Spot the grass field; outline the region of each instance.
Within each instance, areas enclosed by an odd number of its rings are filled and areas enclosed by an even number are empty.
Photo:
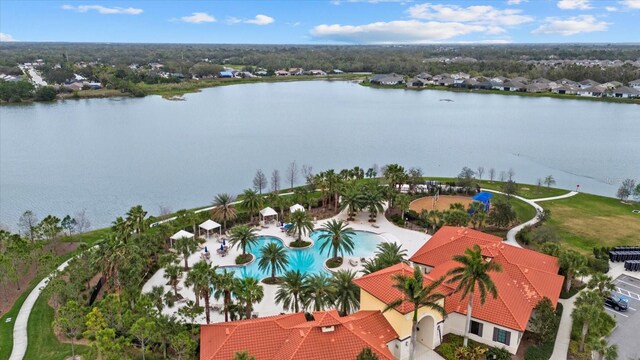
[[[564,244],[583,253],[591,253],[593,247],[632,245],[640,245],[640,215],[630,212],[634,209],[640,209],[640,204],[636,203],[632,205],[624,204],[617,199],[581,193],[575,196],[565,199],[543,202],[539,203],[545,209],[549,209],[551,213],[550,225],[556,228]]]
[[[541,188],[536,185],[528,184],[520,184],[516,184],[517,188],[516,195],[529,199],[543,198],[557,196],[565,194],[569,192],[569,190],[562,189],[542,186]],[[501,191],[501,189],[503,182],[498,181],[480,180],[474,180],[483,188]],[[443,182],[453,182],[457,181],[457,178],[445,177],[425,177],[424,180],[433,180]],[[488,169],[484,170],[488,172]],[[487,175],[485,172],[485,178]]]

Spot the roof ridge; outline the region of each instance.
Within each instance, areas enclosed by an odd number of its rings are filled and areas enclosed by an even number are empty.
[[[513,312],[510,306],[505,302],[501,293],[502,292],[498,292],[498,296],[511,316],[514,321],[519,325],[522,326]],[[523,327],[522,330],[526,330],[526,322]],[[507,275],[512,281],[513,279],[511,276]]]
[[[302,339],[294,349],[294,350],[291,355],[291,357],[287,358],[292,360],[295,359],[295,354],[296,356],[297,352],[305,341],[310,332],[312,331],[313,327],[310,327],[306,328],[301,328],[298,330],[302,332],[306,330],[305,334],[302,337]],[[292,330],[290,336],[296,332]],[[282,347],[281,346],[280,351],[284,348]]]
[[[235,323],[233,326],[233,330],[227,335],[226,335],[224,340],[222,341],[220,345],[216,350],[212,352],[212,356],[208,359],[213,360],[216,355],[217,351],[223,348],[223,347],[228,340],[232,338],[231,334],[232,335],[238,327]],[[202,331],[201,333],[201,338],[202,336]],[[216,324],[212,324],[210,325],[214,325]]]
[[[349,326],[344,326],[346,329],[366,343],[378,351],[379,344],[372,344],[372,343],[368,341],[368,339],[361,335],[363,334],[360,331],[365,331],[364,330],[364,328],[358,324],[355,324],[355,320],[353,320],[349,323],[351,323],[351,328],[347,327]],[[369,335],[369,333],[365,332],[365,334]],[[357,330],[361,330],[359,331],[355,331]]]

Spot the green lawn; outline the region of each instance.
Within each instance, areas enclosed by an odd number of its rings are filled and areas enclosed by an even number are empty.
[[[630,204],[623,204],[617,199],[581,193],[575,196],[565,199],[543,202],[539,203],[543,208],[551,210],[551,218],[548,223],[556,228],[564,244],[583,253],[591,253],[593,247],[610,246],[635,245],[640,244],[640,214],[634,214],[630,211],[640,208],[640,203]]]
[[[8,359],[12,351],[13,339],[13,326],[20,308],[28,295],[36,284],[40,281],[41,278],[37,278],[32,281],[30,285],[16,301],[11,309],[0,318],[0,339],[3,339],[0,342],[0,360],[4,360]],[[12,318],[11,322],[7,323],[6,318]]]
[[[562,189],[542,186],[541,188],[536,185],[530,184],[521,184],[517,184],[517,190],[516,194],[527,199],[543,198],[557,196],[565,194],[569,192],[569,190]],[[501,189],[503,182],[498,181],[480,180],[474,180],[483,188],[501,191]],[[443,182],[453,182],[457,181],[457,178],[445,177],[425,177],[424,180],[433,180]],[[488,174],[484,174],[485,178]]]
[[[54,309],[48,305],[45,297],[41,295],[36,302],[33,308],[28,321],[28,336],[29,340],[27,350],[25,357],[26,360],[38,360],[42,359],[61,360],[71,356],[71,348],[70,344],[60,343],[54,334],[53,329],[52,322],[54,318]],[[86,354],[89,350],[88,346],[75,346],[76,354]]]

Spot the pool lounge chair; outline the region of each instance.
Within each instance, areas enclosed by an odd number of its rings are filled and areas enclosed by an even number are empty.
[[[349,259],[349,264],[354,267],[359,265],[359,263],[357,259]]]

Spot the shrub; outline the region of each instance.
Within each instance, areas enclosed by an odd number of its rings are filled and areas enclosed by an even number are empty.
[[[340,266],[341,264],[342,266],[343,258],[339,257],[337,258],[332,258],[327,260],[326,262],[326,266],[329,268],[335,268]]]
[[[525,354],[525,360],[549,360],[553,352],[554,344],[553,342],[549,342],[541,345],[542,346],[532,346],[528,348]]]
[[[253,255],[251,254],[241,254],[236,257],[235,261],[237,265],[241,265],[249,262],[253,259]]]
[[[293,248],[304,248],[312,244],[310,242],[302,240],[298,241],[299,240],[292,241],[294,242],[289,243],[289,246]]]
[[[579,341],[571,340],[569,346],[569,359],[578,360],[592,360],[591,351],[591,350],[588,344],[585,344],[584,352],[580,353],[579,350]]]
[[[438,347],[438,353],[443,357],[448,360],[457,360],[456,358],[455,351],[458,347],[458,345],[453,343],[443,343],[442,345]]]
[[[394,214],[390,216],[390,220],[395,224],[399,226],[404,226],[405,222],[401,215],[399,214]]]
[[[588,260],[588,264],[589,268],[596,272],[607,273],[609,270],[609,264],[608,257],[607,255],[607,259],[601,259],[593,257],[589,257]]]
[[[37,101],[52,101],[56,99],[56,94],[57,96],[56,90],[52,87],[48,86],[44,86],[37,89],[34,94],[34,100]]]
[[[510,360],[512,359],[512,355],[504,348],[503,348],[491,347],[486,354],[486,358],[488,359],[501,360]]]
[[[532,225],[528,225],[524,227],[516,234],[516,240],[521,243],[525,245],[527,245],[530,243],[531,239]]]

